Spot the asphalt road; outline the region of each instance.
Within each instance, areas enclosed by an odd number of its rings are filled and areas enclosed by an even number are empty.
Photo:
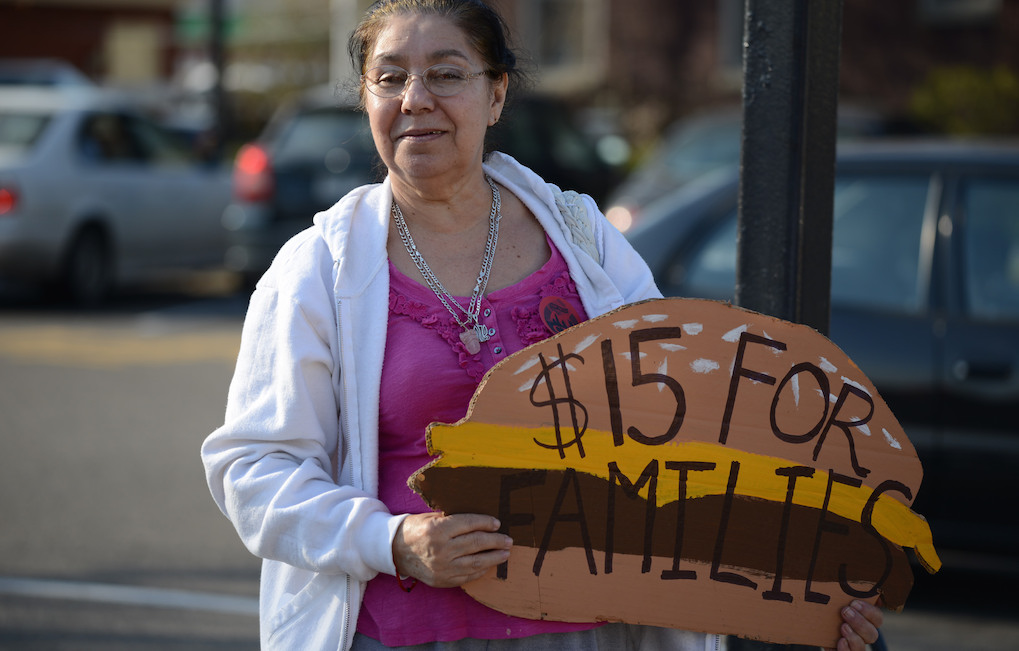
[[[0,650],[252,650],[258,647],[256,608],[258,563],[239,543],[232,529],[209,498],[198,454],[202,439],[220,423],[247,299],[213,278],[125,296],[97,311],[77,312],[30,297],[0,295],[0,531]],[[1019,649],[1019,564],[946,555],[946,568],[936,577],[919,576],[906,611],[887,614],[884,632],[890,651]]]
[[[232,294],[208,294],[186,289],[125,297],[100,310],[83,313],[20,297],[0,304],[0,407],[3,451],[0,466],[0,649],[258,649],[256,606],[258,561],[245,550],[208,495],[198,451],[203,438],[221,422],[246,299]]]

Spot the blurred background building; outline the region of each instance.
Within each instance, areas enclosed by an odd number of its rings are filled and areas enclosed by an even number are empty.
[[[180,3],[173,0],[5,0],[0,3],[0,57],[58,59],[69,62],[93,79],[117,83],[139,83],[167,79],[173,72],[178,52],[174,29]]]
[[[222,7],[223,83],[228,98],[231,133],[239,142],[256,133],[282,99],[302,89],[352,79],[345,49],[346,37],[371,0],[0,0],[0,58],[54,58],[69,62],[93,80],[112,85],[140,87],[174,97],[182,120],[211,121],[215,114],[206,104],[185,99],[208,98],[218,79],[210,48],[215,36],[210,17],[217,2]],[[495,0],[537,73],[535,93],[553,96],[582,110],[587,126],[594,131],[617,131],[639,152],[654,142],[671,122],[700,110],[740,102],[743,0]],[[1019,0],[853,0],[844,4],[841,100],[868,106],[910,128],[959,133],[1018,133],[1019,124]]]

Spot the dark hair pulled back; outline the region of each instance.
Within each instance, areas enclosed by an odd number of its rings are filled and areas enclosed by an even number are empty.
[[[499,79],[504,73],[508,75],[511,90],[520,85],[524,76],[518,66],[517,57],[509,44],[507,26],[498,12],[481,0],[378,0],[368,10],[351,35],[348,44],[348,51],[356,73],[361,76],[366,70],[367,62],[373,51],[379,35],[391,16],[406,14],[435,15],[448,18],[461,29],[484,62],[487,74],[492,79]],[[364,90],[362,85],[360,92],[362,103]]]

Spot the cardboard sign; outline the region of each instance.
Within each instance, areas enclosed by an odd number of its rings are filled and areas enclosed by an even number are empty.
[[[923,471],[910,441],[869,380],[843,352],[815,330],[717,302],[691,299],[664,299],[634,304],[576,326],[507,358],[490,371],[473,397],[467,417],[455,425],[433,424],[429,429],[429,451],[440,456],[409,481],[433,508],[448,513],[486,513],[498,517],[515,544],[509,561],[464,589],[477,600],[505,613],[529,618],[568,621],[620,621],[734,635],[773,642],[834,646],[839,636],[840,609],[856,597],[900,610],[913,583],[905,548],[912,548],[929,572],[940,568],[927,522],[909,508],[920,486]]]

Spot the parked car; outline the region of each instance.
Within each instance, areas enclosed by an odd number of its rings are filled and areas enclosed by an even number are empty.
[[[545,180],[561,187],[590,195],[601,203],[623,179],[621,168],[605,159],[594,136],[581,129],[577,118],[565,104],[554,98],[530,95],[512,99],[507,107],[501,120],[490,131],[487,144],[489,148],[506,153],[534,171]]]
[[[350,190],[362,184],[381,179],[385,172],[377,156],[366,118],[350,100],[338,99],[331,88],[315,89],[280,109],[256,141],[242,147],[235,160],[233,200],[222,218],[230,237],[226,265],[244,275],[250,283],[262,275],[285,240],[311,224],[314,214],[331,206]],[[532,96],[515,100],[489,138],[491,147],[512,155],[548,181],[601,198],[619,179],[617,169],[600,158],[594,145],[572,121],[566,108],[552,100]]]
[[[335,97],[331,90],[315,89],[279,109],[256,141],[241,147],[234,161],[232,200],[223,214],[223,223],[228,233],[226,266],[244,275],[249,284],[255,280],[266,270],[281,246],[292,236],[310,225],[315,214],[330,207],[350,190],[376,179],[377,156],[365,116],[352,103]]]
[[[1019,512],[1007,500],[1016,493],[1012,478],[1019,464],[1019,432],[1015,418],[1019,404],[1019,146],[925,141],[910,143],[873,143],[839,147],[834,200],[830,336],[870,378],[902,424],[925,467],[925,479],[914,508],[929,519],[938,548],[1014,554],[1019,550]],[[627,235],[649,263],[665,295],[733,300],[736,274],[738,176],[734,170],[726,177],[688,185],[647,208],[644,220]]]
[[[48,88],[28,87],[0,89],[0,277],[57,289],[78,303],[95,303],[106,297],[118,283],[142,280],[159,271],[222,265],[225,241],[220,217],[229,200],[229,176],[215,167],[197,162],[174,138],[134,109],[136,105],[129,97],[93,88]]]
[[[63,60],[47,58],[0,58],[0,87],[7,86],[46,86],[85,87],[94,86],[93,82],[74,66]]]
[[[652,154],[613,191],[606,203],[606,215],[620,230],[625,230],[641,219],[641,212],[647,205],[686,184],[705,176],[733,169],[739,165],[742,133],[742,107],[726,107],[682,119],[671,125]],[[837,125],[837,139],[844,141],[880,135],[899,128],[875,112],[852,106],[840,106]]]

